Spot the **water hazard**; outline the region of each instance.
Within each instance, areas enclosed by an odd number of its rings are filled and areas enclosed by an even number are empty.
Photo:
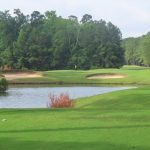
[[[9,90],[4,94],[0,96],[0,108],[46,108],[48,103],[49,99],[48,97],[51,92],[53,94],[68,93],[72,99],[91,96],[99,94],[107,93],[109,92],[127,89],[130,87],[11,87],[13,88],[9,88]]]

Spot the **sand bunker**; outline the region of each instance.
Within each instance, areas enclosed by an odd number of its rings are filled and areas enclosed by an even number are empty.
[[[114,79],[125,78],[126,76],[125,75],[117,74],[94,74],[96,75],[91,75],[86,78],[89,79]]]
[[[32,73],[28,72],[26,73],[7,73],[3,74],[6,79],[9,80],[19,79],[26,78],[35,78],[40,77],[43,75],[41,73],[37,73],[31,72]]]

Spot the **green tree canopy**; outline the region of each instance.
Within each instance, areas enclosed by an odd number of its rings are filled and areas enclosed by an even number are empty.
[[[0,64],[2,68],[9,67],[13,69],[30,69],[37,70],[60,69],[74,69],[75,65],[79,69],[102,68],[114,67],[118,68],[122,66],[124,61],[123,52],[121,45],[121,33],[118,27],[117,27],[111,23],[107,23],[103,20],[93,20],[91,15],[85,14],[82,18],[80,23],[75,15],[70,15],[67,19],[57,15],[55,11],[48,11],[43,14],[37,11],[35,11],[29,15],[25,15],[18,9],[14,9],[14,15],[10,15],[9,11],[1,12],[0,13]]]

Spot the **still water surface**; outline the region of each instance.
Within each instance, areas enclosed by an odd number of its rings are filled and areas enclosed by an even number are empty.
[[[12,87],[11,89],[10,87],[6,94],[1,95],[0,98],[0,108],[46,108],[49,100],[48,96],[51,92],[53,94],[68,93],[72,99],[84,97],[91,96],[99,94],[107,93],[109,92],[116,91],[120,90],[129,89],[129,87],[18,87]]]

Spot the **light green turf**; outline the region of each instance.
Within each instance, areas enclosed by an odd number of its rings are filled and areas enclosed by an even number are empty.
[[[45,109],[17,110],[7,109],[9,110],[0,109],[0,150],[72,150],[150,150],[150,141],[149,143],[150,135],[150,87],[147,86],[139,88],[121,91],[79,99],[75,101],[75,106],[71,109],[59,109],[55,110]],[[104,69],[85,71],[52,71],[44,72],[44,77],[38,79],[29,79],[17,80],[20,82],[34,82],[41,81],[49,82],[82,83],[89,83],[91,82],[96,83],[141,84],[150,84],[150,80],[149,76],[150,72],[149,68],[138,67],[134,66],[130,67],[126,66],[121,69]],[[95,80],[87,80],[85,76],[96,73],[115,73],[127,75],[127,78],[121,79]]]
[[[36,82],[34,83],[41,82],[48,82],[67,83],[92,83],[111,84],[150,84],[150,76],[149,78],[150,72],[150,68],[141,67],[131,66],[126,66],[120,69],[100,69],[84,71],[68,70],[49,71],[43,72],[43,77],[30,79],[19,79],[14,82]],[[127,77],[120,79],[102,79],[90,80],[85,77],[92,74],[99,74],[101,73],[112,73],[125,75]]]
[[[75,104],[75,108],[71,109],[47,110],[48,109],[34,110],[0,110],[0,150],[150,150],[150,141],[149,143],[150,136],[150,87],[144,87],[142,88],[134,89],[122,91],[114,92],[107,94],[90,97],[77,100]],[[7,121],[1,121],[5,119]]]

